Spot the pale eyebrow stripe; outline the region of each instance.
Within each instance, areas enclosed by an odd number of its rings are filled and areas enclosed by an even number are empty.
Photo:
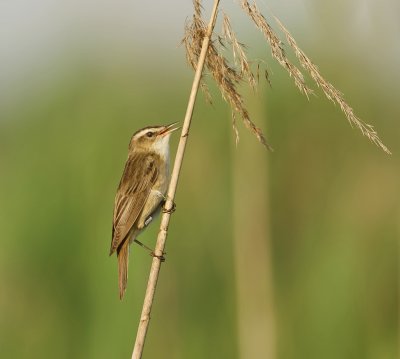
[[[133,138],[137,138],[141,136],[146,133],[149,129],[150,128],[145,128],[147,129],[143,129],[133,135]]]

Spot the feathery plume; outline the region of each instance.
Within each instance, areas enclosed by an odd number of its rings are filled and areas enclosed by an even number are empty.
[[[345,115],[352,127],[354,126],[360,130],[362,134],[383,150],[383,151],[391,155],[390,151],[382,142],[373,126],[366,123],[356,116],[353,110],[345,101],[342,93],[338,90],[322,76],[317,67],[299,47],[291,34],[278,18],[274,16],[275,20],[285,35],[288,43],[293,50],[301,65],[310,75],[318,87],[320,87],[328,99],[339,106]]]
[[[256,26],[262,33],[269,44],[271,48],[271,52],[272,56],[276,59],[281,66],[286,69],[289,74],[294,80],[295,84],[302,93],[304,93],[307,97],[314,92],[305,84],[305,81],[303,75],[299,69],[289,61],[283,48],[282,43],[265,18],[258,9],[258,8],[254,2],[251,6],[247,0],[242,0],[242,7],[245,12],[249,16]]]
[[[224,29],[225,37],[232,46],[234,53],[234,57],[238,62],[240,67],[240,71],[230,65],[228,60],[223,56],[219,50],[218,44],[224,46],[222,38],[214,39],[210,42],[205,63],[207,69],[211,74],[219,89],[224,100],[230,104],[233,113],[232,122],[233,127],[236,138],[236,144],[238,141],[238,131],[236,125],[235,113],[239,115],[245,125],[267,149],[272,150],[272,148],[267,142],[261,129],[253,123],[246,108],[242,97],[237,90],[237,85],[243,81],[247,81],[251,84],[255,85],[255,79],[252,73],[242,45],[237,40],[232,30],[228,17],[224,18]],[[200,16],[200,7],[197,6],[191,22],[186,23],[184,37],[182,41],[186,50],[186,57],[190,66],[195,70],[202,42],[206,29],[205,25]]]

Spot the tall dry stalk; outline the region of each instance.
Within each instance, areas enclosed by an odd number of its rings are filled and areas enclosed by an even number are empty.
[[[172,208],[178,181],[186,146],[194,107],[207,52],[209,46],[212,33],[216,22],[219,0],[215,0],[210,20],[205,34],[203,39],[192,87],[187,108],[179,143],[169,186],[167,193],[166,208]],[[154,257],[152,263],[143,306],[134,347],[132,355],[132,359],[137,359],[141,358],[150,319],[150,315],[161,264],[161,258]],[[156,256],[161,256],[163,255],[168,232],[168,227],[171,215],[168,211],[162,214],[161,223],[156,245],[155,252]]]
[[[264,358],[273,359],[277,358],[276,347],[276,333],[272,268],[271,239],[269,221],[270,217],[268,175],[268,163],[263,149],[247,137],[241,143],[240,150],[232,151],[232,176],[233,190],[232,197],[234,266],[235,270],[236,303],[238,348],[239,358],[248,359],[255,359]],[[261,116],[266,114],[263,106],[255,105],[256,113]]]

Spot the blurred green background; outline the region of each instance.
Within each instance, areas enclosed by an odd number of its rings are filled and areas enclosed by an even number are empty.
[[[199,96],[177,193],[177,211],[172,217],[167,245],[167,260],[162,268],[143,358],[368,358],[399,358],[399,265],[400,203],[399,118],[400,4],[396,1],[338,1],[334,3],[309,0],[292,2],[262,1],[259,8],[266,14],[269,8],[287,25],[299,43],[365,122],[373,124],[394,155],[387,156],[348,124],[341,111],[326,100],[320,91],[309,101],[297,91],[288,75],[271,60],[269,50],[237,4],[221,2],[241,40],[249,45],[250,56],[267,60],[273,87],[263,84],[257,95],[243,89],[253,120],[262,127],[276,152],[267,153],[240,123],[240,146],[234,146],[229,109],[214,89],[214,106],[210,106]],[[192,78],[179,43],[185,18],[191,14],[191,3],[150,4],[88,0],[81,2],[6,2],[0,4],[1,23],[0,146],[0,231],[0,358],[127,358],[131,355],[151,260],[146,251],[132,247],[127,295],[121,303],[118,298],[116,257],[108,257],[114,196],[125,161],[131,133],[144,126],[183,120]],[[240,293],[240,277],[251,283],[259,281],[268,287],[264,294],[269,310],[264,323],[261,317],[250,325],[260,338],[275,348],[267,354],[256,346],[253,357],[242,349],[241,307],[263,311],[256,293]],[[139,239],[154,247],[158,227],[155,223]],[[253,273],[239,264],[261,262],[264,269]],[[257,200],[242,200],[241,193],[253,193]],[[178,135],[172,139],[172,154],[176,148]],[[212,2],[204,2],[207,15]],[[248,218],[255,218],[248,230]]]

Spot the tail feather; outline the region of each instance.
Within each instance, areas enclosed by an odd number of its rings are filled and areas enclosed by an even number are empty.
[[[127,285],[128,271],[129,249],[129,241],[125,241],[118,249],[117,252],[118,258],[119,280],[119,289],[120,299],[122,300],[123,297],[126,290]]]

